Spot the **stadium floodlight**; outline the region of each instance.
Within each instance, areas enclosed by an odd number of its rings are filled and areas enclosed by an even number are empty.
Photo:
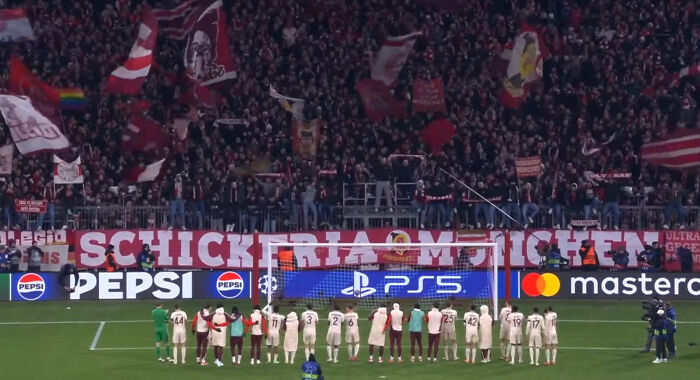
[[[292,299],[320,307],[327,307],[337,302],[351,302],[362,308],[374,309],[384,303],[402,299],[415,301],[427,306],[437,301],[443,303],[449,300],[489,305],[494,316],[498,317],[499,277],[498,244],[487,240],[480,242],[424,243],[324,243],[273,241],[265,244],[264,251],[267,274],[260,278],[260,290],[270,305],[274,300]],[[298,268],[280,268],[277,260],[280,250],[292,250],[295,257],[299,258],[310,252],[317,256],[338,258],[338,265],[327,265],[322,268],[307,268],[302,261]],[[487,263],[485,267],[475,268],[471,261]],[[376,258],[373,263],[357,259],[369,257]],[[435,257],[441,258],[437,264]]]

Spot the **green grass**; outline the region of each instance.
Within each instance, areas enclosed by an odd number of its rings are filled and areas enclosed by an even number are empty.
[[[211,365],[203,368],[194,364],[194,340],[189,334],[188,365],[158,364],[155,359],[152,324],[147,322],[117,322],[149,319],[154,302],[135,301],[123,302],[84,302],[0,303],[0,354],[3,378],[40,380],[45,379],[147,379],[152,380],[180,378],[201,379],[235,378],[244,379],[301,379],[299,368],[304,349],[301,345],[295,366],[271,365],[232,367],[228,347],[224,355],[226,366],[219,368]],[[347,362],[346,344],[341,345],[338,364],[326,364],[325,324],[320,322],[316,351],[327,380],[400,379],[455,379],[470,376],[493,379],[509,378],[526,379],[641,379],[664,378],[689,379],[697,376],[700,348],[688,346],[688,342],[700,340],[700,323],[681,323],[677,336],[678,358],[666,364],[652,366],[653,354],[638,354],[645,336],[644,324],[637,321],[641,314],[640,303],[625,301],[551,301],[559,315],[559,350],[557,367],[532,367],[526,364],[512,367],[498,360],[499,350],[496,341],[491,364],[468,365],[461,362],[409,363],[408,348],[404,348],[404,364],[368,364],[366,342],[369,325],[366,319],[360,326],[363,341],[359,362]],[[700,305],[696,302],[675,302],[681,322],[700,315]],[[182,307],[191,317],[204,301],[183,301]],[[95,351],[89,349],[101,320],[106,322]],[[45,324],[27,324],[31,322],[63,321],[89,321],[85,323]],[[527,316],[534,302],[518,302]],[[247,360],[249,339],[245,340],[244,356]],[[458,325],[458,337],[464,337],[463,325]],[[459,355],[463,358],[465,345],[460,341]],[[627,321],[618,323],[607,322],[589,322],[600,320]],[[458,310],[461,316],[465,310],[463,304]],[[494,331],[494,339],[498,337],[497,326]],[[172,310],[173,301],[165,304]],[[362,319],[367,311],[360,311]],[[526,347],[523,354],[528,359]],[[409,343],[405,335],[404,345]]]

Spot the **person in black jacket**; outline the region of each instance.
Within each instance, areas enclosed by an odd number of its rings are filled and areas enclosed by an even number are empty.
[[[429,224],[433,223],[435,216],[438,216],[438,224],[443,223],[448,229],[451,224],[447,217],[447,205],[452,197],[447,188],[439,180],[435,180],[434,185],[427,190],[427,216],[426,218]]]
[[[621,185],[613,180],[606,182],[603,187],[604,192],[603,199],[603,210],[602,214],[603,220],[603,229],[607,229],[610,224],[608,223],[611,218],[612,220],[612,225],[615,230],[619,229],[620,219],[620,211],[619,207],[620,189]]]
[[[519,187],[515,178],[511,178],[509,182],[502,187],[503,192],[502,196],[503,206],[503,210],[512,218],[519,222],[521,218]],[[504,223],[506,228],[511,228],[512,223],[510,218],[504,217]]]
[[[10,272],[14,273],[19,272],[19,267],[21,262],[22,254],[21,250],[16,246],[16,241],[13,239],[8,239],[8,246],[6,252],[8,255],[8,259],[10,264],[9,267]]]

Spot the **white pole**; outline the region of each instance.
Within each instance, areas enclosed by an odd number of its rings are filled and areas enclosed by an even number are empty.
[[[493,273],[492,298],[493,304],[494,320],[498,320],[498,295],[499,291],[498,284],[499,284],[498,279],[499,263],[498,259],[499,253],[497,244],[495,247],[491,247],[492,253],[492,259],[493,263],[492,267]]]
[[[272,277],[272,245],[268,243],[267,246],[267,265],[268,263],[267,272],[268,287],[267,292],[267,299],[268,305],[271,305],[272,301],[272,289],[270,285],[271,285]]]

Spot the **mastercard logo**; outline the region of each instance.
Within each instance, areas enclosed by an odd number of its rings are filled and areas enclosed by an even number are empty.
[[[531,297],[535,297],[540,296],[551,297],[557,294],[561,287],[560,279],[555,275],[551,273],[546,273],[542,274],[536,273],[530,273],[523,278],[521,284],[522,291],[527,295]]]

